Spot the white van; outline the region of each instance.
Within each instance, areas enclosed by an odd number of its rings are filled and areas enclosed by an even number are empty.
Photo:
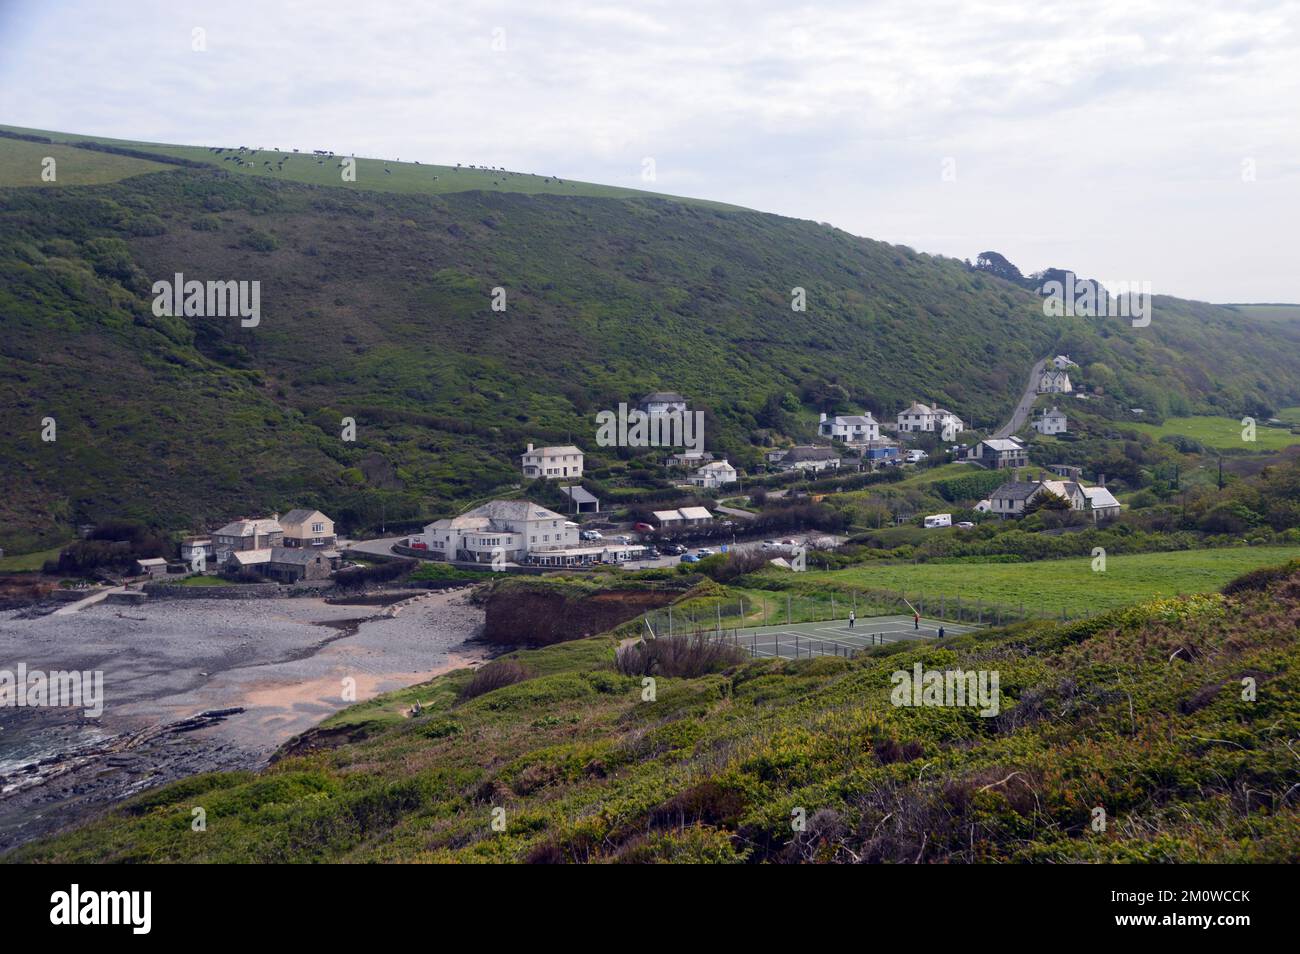
[[[952,525],[951,514],[945,513],[928,516],[924,517],[924,524],[925,528],[949,527]]]

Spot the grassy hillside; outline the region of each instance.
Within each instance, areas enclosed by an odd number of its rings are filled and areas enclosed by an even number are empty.
[[[1268,427],[1257,421],[1254,442],[1243,441],[1243,428],[1240,418],[1230,418],[1210,416],[1170,417],[1158,425],[1142,423],[1128,423],[1126,427],[1158,438],[1173,435],[1188,437],[1209,448],[1232,451],[1265,451],[1278,450],[1300,443],[1300,435],[1280,427]]]
[[[743,662],[697,678],[658,678],[654,699],[643,698],[642,680],[615,672],[612,641],[598,637],[517,654],[527,680],[463,699],[471,673],[459,672],[346,711],[264,772],[201,776],[145,794],[101,821],[10,855],[16,861],[492,861],[1297,862],[1300,858],[1300,811],[1294,798],[1295,756],[1289,745],[1300,727],[1300,652],[1294,633],[1300,606],[1300,564],[1232,586],[1232,593],[1155,601],[1069,625],[1040,623],[920,645],[899,643],[859,658]],[[990,718],[963,706],[903,707],[891,704],[892,674],[918,664],[928,671],[954,668],[999,673],[999,712]],[[191,831],[193,808],[205,808],[207,831]]]
[[[55,187],[61,185],[94,185],[116,181],[132,176],[167,169],[165,165],[152,161],[107,153],[93,152],[62,145],[51,145],[0,137],[0,187],[21,186]],[[54,183],[43,180],[44,162],[48,157],[56,160],[53,167]]]
[[[355,182],[344,183],[339,164],[344,157],[315,156],[311,149],[329,146],[308,147],[306,152],[283,151],[259,146],[185,146],[62,133],[0,124],[0,130],[70,145],[62,151],[80,162],[92,163],[95,153],[72,147],[78,144],[94,143],[207,165],[238,176],[278,180],[315,186],[349,188],[406,194],[436,195],[476,190],[488,192],[603,198],[657,197],[714,208],[737,208],[726,204],[664,195],[653,192],[563,179],[552,172],[536,173],[392,161],[378,158],[356,157]],[[148,170],[139,169],[118,175],[114,179]],[[232,161],[235,155],[245,160],[242,165]]]
[[[810,571],[799,579],[799,589],[816,590],[831,582],[840,587],[904,590],[913,597],[919,593],[931,600],[958,597],[972,606],[978,600],[1010,606],[1019,605],[1054,613],[1064,610],[1076,614],[1109,610],[1139,601],[1214,590],[1245,571],[1300,556],[1300,549],[1281,547],[1242,547],[1153,553],[1108,555],[1105,572],[1093,572],[1091,556],[1020,563],[932,563],[873,566],[826,572]]]
[[[0,422],[0,477],[10,491],[0,503],[0,546],[34,548],[66,537],[68,525],[122,515],[196,528],[241,513],[300,505],[322,507],[350,528],[432,515],[518,483],[517,457],[526,442],[576,442],[593,452],[588,474],[611,486],[636,480],[635,461],[594,447],[595,413],[659,387],[680,390],[707,413],[709,447],[746,467],[761,464],[760,442],[776,432],[804,437],[818,407],[866,408],[887,416],[916,398],[938,401],[977,421],[996,422],[1008,413],[1035,358],[1067,349],[1113,397],[1163,413],[1228,410],[1264,401],[1295,405],[1300,391],[1300,332],[1212,306],[1159,298],[1151,328],[1133,329],[1122,321],[1046,320],[1034,293],[950,261],[855,237],[812,222],[646,196],[527,194],[523,183],[434,194],[376,191],[375,182],[298,182],[194,157],[190,147],[139,149],[183,165],[105,185],[0,189],[0,395],[8,412]],[[177,272],[191,279],[261,281],[263,318],[255,329],[230,319],[154,317],[151,284]],[[794,286],[807,289],[807,312],[789,307]],[[57,420],[58,441],[40,440],[45,417]],[[343,417],[356,419],[357,441],[341,441]],[[497,286],[507,293],[507,311],[490,308]]]

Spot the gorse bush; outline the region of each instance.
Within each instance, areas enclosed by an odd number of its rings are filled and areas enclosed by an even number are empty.
[[[531,671],[521,663],[513,659],[501,659],[491,662],[477,671],[470,681],[460,689],[459,697],[462,701],[472,699],[498,689],[526,681],[532,677]]]
[[[744,662],[749,657],[745,651],[708,633],[697,632],[692,634],[651,639],[618,647],[615,654],[615,667],[623,675],[679,677],[690,678],[720,671]]]

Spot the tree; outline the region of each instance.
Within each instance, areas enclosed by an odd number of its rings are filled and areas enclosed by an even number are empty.
[[[976,270],[986,272],[1002,279],[1018,284],[1023,283],[1023,276],[1018,268],[997,251],[982,251],[977,258],[975,266]]]

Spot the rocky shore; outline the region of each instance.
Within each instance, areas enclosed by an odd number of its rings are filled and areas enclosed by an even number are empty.
[[[482,611],[466,603],[464,591],[396,595],[388,605],[332,605],[319,598],[159,601],[124,610],[111,604],[94,605],[74,615],[25,618],[17,611],[0,612],[0,670],[14,671],[21,662],[31,671],[103,671],[103,711],[97,718],[67,707],[0,708],[0,852],[85,819],[140,791],[200,772],[258,768],[284,742],[345,706],[487,658],[487,647],[473,641],[482,633]]]

